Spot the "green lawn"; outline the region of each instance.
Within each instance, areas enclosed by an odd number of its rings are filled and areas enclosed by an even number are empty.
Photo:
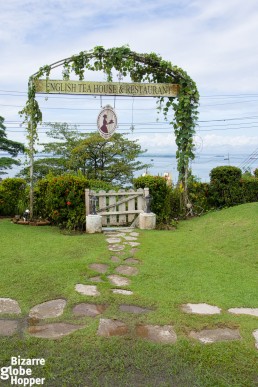
[[[258,317],[236,316],[228,313],[226,309],[234,307],[258,307],[258,203],[251,203],[208,214],[202,217],[180,222],[177,231],[140,231],[140,249],[136,256],[140,261],[138,275],[132,278],[131,290],[135,293],[130,297],[114,295],[110,292],[111,286],[103,275],[104,282],[97,285],[102,295],[94,300],[73,291],[76,283],[90,283],[87,279],[96,273],[88,269],[88,265],[94,262],[109,263],[110,267],[108,274],[113,273],[116,265],[108,260],[113,254],[108,251],[104,235],[63,235],[58,229],[50,227],[35,227],[14,225],[7,220],[0,220],[0,259],[1,263],[0,296],[17,299],[22,309],[22,319],[25,327],[30,308],[38,303],[57,298],[65,298],[68,302],[65,312],[57,321],[85,324],[85,328],[63,339],[54,341],[32,338],[25,334],[0,339],[0,367],[9,365],[11,356],[20,356],[25,358],[42,357],[46,359],[46,367],[34,367],[36,377],[46,377],[46,386],[122,386],[244,386],[258,386],[258,351],[255,347],[252,332],[258,328]],[[104,338],[96,336],[99,319],[73,317],[71,311],[74,305],[82,301],[105,303],[109,305],[103,315],[107,318],[116,318],[125,322],[133,329],[135,324],[142,323],[173,325],[178,337],[176,345],[164,345],[151,343],[131,336]],[[241,341],[218,343],[203,345],[187,336],[192,329],[226,327],[239,328],[242,337]],[[205,302],[222,308],[221,315],[209,316],[189,315],[181,311],[180,306],[189,302],[194,303]],[[133,316],[117,310],[120,303],[129,303],[153,308],[153,312],[145,315]],[[128,247],[124,257],[130,256]]]

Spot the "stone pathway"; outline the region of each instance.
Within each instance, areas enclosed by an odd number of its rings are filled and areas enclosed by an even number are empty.
[[[63,323],[51,323],[49,324],[33,326],[32,326],[28,328],[28,332],[31,336],[39,338],[54,339],[56,339],[61,338],[70,334],[80,329],[82,329],[86,327],[83,325],[78,325]]]
[[[128,297],[133,295],[133,291],[129,288],[132,282],[131,277],[138,276],[140,260],[135,258],[140,244],[138,240],[139,233],[131,229],[104,232],[109,251],[114,254],[110,258],[110,264],[98,262],[92,263],[88,267],[90,271],[98,274],[87,279],[95,284],[107,282],[116,287],[110,289],[111,294]],[[25,329],[29,336],[46,339],[59,339],[86,327],[85,325],[71,324],[59,322],[44,324],[42,320],[59,318],[64,312],[67,302],[63,299],[50,300],[34,306],[29,312],[27,323],[22,325],[19,319],[3,318],[7,315],[21,315],[21,310],[17,301],[10,298],[0,298],[0,336],[12,336]],[[127,324],[121,320],[104,318],[101,317],[109,305],[94,303],[82,302],[72,307],[72,315],[78,319],[87,318],[96,318],[100,317],[97,335],[106,337],[128,335],[157,343],[176,344],[177,336],[172,325],[149,325],[137,324],[129,328]],[[193,331],[189,332],[189,338],[197,340],[203,344],[210,344],[216,342],[238,340],[242,339],[239,330],[235,329],[214,327],[214,329],[204,329],[200,331]],[[218,306],[201,303],[195,304],[190,303],[181,305],[182,313],[195,314],[205,316],[221,314],[223,310]],[[118,306],[118,311],[127,314],[141,315],[153,312],[153,310],[142,306],[124,303]],[[85,297],[97,297],[102,295],[97,285],[81,284],[75,284],[75,291]],[[258,318],[258,308],[241,308],[229,308],[227,313],[239,315],[247,315]],[[254,338],[254,345],[258,350],[258,328],[252,334]],[[22,326],[30,324],[28,328]],[[129,251],[130,256],[124,252]]]
[[[254,316],[258,317],[258,308],[232,308],[227,310],[229,311],[227,312],[234,314],[241,314]]]
[[[56,318],[62,315],[67,302],[63,299],[55,299],[57,300],[52,300],[35,306],[30,310],[29,315],[30,318],[40,319],[55,318]]]
[[[107,307],[106,305],[99,304],[80,303],[73,308],[73,314],[76,316],[82,316],[95,317],[103,313]]]
[[[9,298],[0,298],[0,314],[20,314],[21,312],[21,310],[17,301]]]
[[[14,320],[0,320],[0,335],[3,336],[11,336],[17,333],[18,329],[18,321]]]
[[[182,311],[188,313],[197,314],[208,315],[219,314],[221,313],[221,309],[216,306],[209,305],[205,303],[195,304],[187,303],[189,304],[186,304],[182,305]]]
[[[168,325],[163,326],[153,325],[140,325],[136,327],[136,335],[142,338],[152,341],[156,343],[171,344],[175,344],[177,339],[177,336],[172,326]]]
[[[218,329],[205,329],[199,332],[195,332],[195,331],[190,332],[189,337],[191,337],[200,341],[200,342],[205,344],[223,341],[241,340],[241,337],[238,329],[220,328],[216,328]]]
[[[96,285],[92,285],[76,284],[75,289],[77,292],[83,295],[92,296],[99,296],[100,294],[101,293],[97,290],[97,286]]]

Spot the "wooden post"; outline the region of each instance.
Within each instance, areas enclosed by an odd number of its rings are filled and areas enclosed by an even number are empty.
[[[99,209],[104,208],[107,206],[107,200],[106,191],[104,190],[100,190],[99,193],[98,198],[99,196]],[[105,217],[102,217],[102,226],[107,226],[107,216],[103,216]]]

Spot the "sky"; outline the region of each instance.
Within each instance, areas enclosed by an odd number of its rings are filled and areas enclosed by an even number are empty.
[[[244,154],[243,159],[238,160],[239,164],[245,162],[246,155],[258,155],[258,0],[160,0],[126,0],[99,0],[0,0],[0,51],[1,55],[0,68],[0,115],[4,117],[8,138],[26,142],[26,134],[18,111],[25,105],[28,78],[42,66],[51,63],[97,46],[108,48],[129,45],[130,49],[139,53],[155,52],[164,59],[184,69],[196,83],[200,94],[199,118],[196,130],[196,146],[199,159],[204,154],[225,155]],[[78,131],[96,130],[96,118],[102,106],[109,104],[115,108],[118,118],[120,132],[127,133],[128,138],[138,140],[143,149],[147,149],[149,153],[175,154],[176,147],[172,128],[156,112],[155,98],[115,98],[56,96],[45,97],[39,94],[38,100],[42,109],[44,122],[67,122],[78,125]],[[105,74],[87,73],[87,80],[105,80]],[[46,140],[45,129],[44,125],[39,131],[40,143]]]

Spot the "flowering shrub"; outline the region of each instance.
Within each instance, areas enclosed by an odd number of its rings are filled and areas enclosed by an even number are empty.
[[[35,208],[34,210],[36,215],[50,220],[52,224],[54,224],[62,228],[66,228],[72,230],[83,230],[85,226],[85,188],[98,189],[103,189],[107,190],[112,189],[112,186],[104,182],[97,181],[71,175],[56,176],[50,176],[45,179],[39,180],[35,188]]]

